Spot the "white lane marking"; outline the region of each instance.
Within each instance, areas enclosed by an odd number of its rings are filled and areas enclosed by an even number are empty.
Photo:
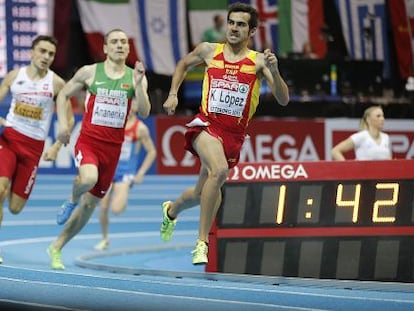
[[[7,220],[2,223],[2,227],[9,226],[9,227],[20,226],[34,226],[53,225],[57,227],[56,220],[36,220],[30,219],[32,220]],[[114,217],[111,221],[112,224],[117,223],[152,223],[156,222],[161,224],[162,219],[159,217],[128,217],[120,218]],[[189,217],[191,216],[184,216],[180,218],[180,222],[197,222],[200,218],[197,216]],[[99,223],[99,219],[95,218],[91,218],[88,222],[88,224],[92,223],[94,224]]]
[[[52,241],[57,238],[51,236],[47,237],[30,238],[10,240],[0,242],[0,247],[28,244],[48,242]],[[159,231],[147,231],[143,232],[121,233],[112,233],[110,237],[117,238],[124,238],[147,237],[159,237]],[[102,234],[86,234],[82,235],[78,235],[73,238],[73,240],[89,240],[94,239],[101,238]],[[181,231],[174,232],[174,236],[187,236],[192,235],[196,237],[197,231],[193,230],[179,230]]]
[[[222,309],[225,304],[243,305],[255,307],[262,307],[280,310],[283,309],[290,310],[313,311],[327,311],[328,309],[307,308],[301,307],[290,306],[273,304],[265,303],[243,302],[239,301],[223,299],[203,298],[191,296],[186,296],[167,294],[152,293],[134,290],[134,291],[129,290],[125,290],[103,287],[95,287],[90,285],[86,286],[81,285],[67,284],[39,281],[30,281],[18,279],[0,277],[0,280],[5,280],[11,282],[19,282],[29,284],[33,284],[39,286],[43,285],[44,286],[63,287],[76,288],[76,289],[101,291],[115,293],[119,293],[126,294],[134,296],[148,296],[161,297],[170,299],[174,299],[205,302],[221,304],[220,305]]]

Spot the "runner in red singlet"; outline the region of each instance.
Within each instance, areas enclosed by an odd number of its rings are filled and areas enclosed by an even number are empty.
[[[173,115],[178,104],[177,93],[188,69],[202,63],[206,65],[200,110],[193,120],[187,124],[188,129],[185,135],[186,141],[185,148],[200,158],[201,166],[198,182],[195,186],[186,190],[175,202],[167,201],[162,204],[163,220],[160,230],[161,240],[169,241],[173,232],[178,214],[184,210],[199,204],[201,209],[199,228],[199,233],[192,259],[193,264],[206,264],[208,260],[208,234],[221,202],[221,188],[227,177],[230,169],[238,163],[240,150],[244,141],[249,123],[256,110],[259,100],[261,80],[265,79],[272,93],[280,105],[285,106],[289,101],[288,87],[279,73],[277,56],[267,48],[263,53],[248,49],[249,40],[256,32],[258,20],[258,12],[248,4],[236,3],[229,7],[227,18],[226,43],[201,43],[178,63],[172,79],[169,96],[163,105],[169,115]]]
[[[126,60],[130,50],[126,33],[120,29],[113,29],[105,35],[103,48],[106,58],[104,62],[84,66],[78,70],[70,81],[64,86],[57,99],[59,130],[58,138],[64,145],[69,142],[70,132],[65,122],[68,99],[85,88],[88,90],[85,101],[85,111],[82,122],[82,127],[75,146],[75,161],[78,168],[78,175],[74,181],[70,200],[64,202],[57,215],[58,224],[67,223],[57,238],[48,248],[51,268],[61,270],[65,268],[61,259],[61,249],[83,228],[90,218],[98,202],[104,197],[110,186],[115,172],[124,138],[124,133],[128,115],[130,111],[132,100],[136,101],[138,113],[143,118],[148,116],[151,108],[147,92],[148,83],[142,62],[136,62],[134,70],[126,65]]]
[[[44,149],[45,140],[48,135],[52,117],[55,110],[55,103],[54,99],[65,83],[63,79],[49,69],[55,58],[57,44],[57,40],[50,36],[40,35],[33,40],[31,50],[31,61],[29,65],[10,71],[4,78],[0,86],[0,102],[10,91],[12,99],[6,118],[0,118],[0,127],[4,126],[0,139],[0,225],[3,217],[3,205],[7,197],[9,198],[9,209],[11,213],[18,214],[22,211],[32,191],[36,179],[39,162]],[[58,141],[45,151],[44,160],[55,160],[62,143]],[[69,120],[64,121],[70,123],[66,125],[70,130],[74,123],[73,114],[68,113]]]

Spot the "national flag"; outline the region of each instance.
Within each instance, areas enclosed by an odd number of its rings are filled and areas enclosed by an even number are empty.
[[[137,0],[138,4],[138,36],[137,47],[140,55],[143,59],[148,69],[160,74],[171,75],[175,69],[176,65],[181,58],[188,53],[187,27],[186,6],[186,0],[152,0],[148,1],[144,0]]]
[[[158,74],[172,75],[177,61],[188,52],[188,43],[186,31],[186,13],[185,0],[153,0],[149,1],[141,0],[78,0],[81,23],[87,38],[91,55],[95,56],[95,62],[105,59],[102,48],[104,34],[115,28],[120,28],[125,31],[130,40],[130,54],[126,63],[132,65],[137,58],[144,62],[147,71],[152,71]]]
[[[394,36],[395,47],[398,61],[400,76],[405,79],[414,75],[414,1],[406,0],[395,0],[388,2],[389,6],[392,28]]]
[[[128,0],[78,0],[78,8],[82,27],[86,37],[89,49],[89,53],[94,61],[103,61],[106,56],[103,51],[104,35],[113,29],[118,28],[122,29],[128,35],[130,46],[130,54],[127,60],[128,65],[133,65],[138,58],[136,47],[137,43],[138,27],[137,4],[135,0],[130,1]]]
[[[229,4],[236,2],[241,2],[250,4],[257,9],[259,16],[259,23],[258,27],[257,32],[254,37],[254,48],[259,51],[262,51],[266,48],[270,48],[272,51],[279,52],[277,36],[279,26],[277,4],[278,0],[229,0]]]
[[[191,38],[192,44],[195,45],[201,42],[203,32],[207,29],[213,27],[213,19],[215,15],[222,15],[226,21],[227,16],[228,0],[211,0],[207,1],[193,0],[188,0],[189,21]]]
[[[390,72],[389,61],[388,40],[386,14],[385,0],[336,0],[336,5],[340,16],[340,20],[345,41],[350,58],[356,60],[375,60],[384,62],[384,77],[388,77]]]
[[[321,58],[325,56],[327,47],[321,31],[325,23],[323,15],[323,0],[279,0],[278,3],[279,29],[279,54],[286,55],[290,52],[302,52],[305,44],[310,43],[314,53]]]

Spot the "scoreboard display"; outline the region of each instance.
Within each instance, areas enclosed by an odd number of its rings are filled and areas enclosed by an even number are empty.
[[[8,71],[26,65],[30,63],[30,55],[32,40],[40,34],[49,35],[53,33],[52,25],[53,19],[53,1],[43,0],[0,0],[0,79],[2,79]]]
[[[390,160],[386,161],[366,161],[279,163],[242,163],[233,169],[223,189],[223,200],[215,223],[210,233],[209,261],[206,270],[212,272],[241,273],[276,276],[365,280],[414,281],[414,160]]]

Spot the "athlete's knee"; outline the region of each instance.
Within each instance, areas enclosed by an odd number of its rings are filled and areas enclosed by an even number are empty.
[[[111,211],[114,215],[118,215],[122,213],[126,209],[127,203],[127,195],[120,195],[118,192],[116,195],[115,194],[111,203]]]
[[[6,199],[7,195],[7,187],[1,187],[0,185],[0,204]]]
[[[118,204],[114,205],[111,209],[111,210],[114,215],[118,215],[124,212],[126,208],[126,204]]]
[[[27,198],[24,198],[20,196],[15,193],[11,193],[9,197],[9,209],[12,214],[19,214],[23,209],[27,201]]]
[[[209,178],[217,179],[216,180],[220,183],[224,183],[228,175],[228,173],[229,171],[227,167],[223,166],[219,166],[210,171]]]
[[[9,184],[8,180],[5,179],[4,182],[1,178],[0,181],[0,203],[4,201],[6,199],[8,192],[9,188]]]
[[[85,194],[83,198],[82,203],[86,209],[90,210],[94,210],[98,204],[100,200],[100,199],[89,193],[85,193]]]
[[[25,201],[23,202],[15,202],[12,200],[9,204],[9,211],[13,214],[19,214],[23,209],[25,205]]]
[[[82,176],[79,176],[77,182],[78,182],[80,186],[85,187],[92,188],[96,183],[98,178],[97,177],[95,174],[86,174]]]
[[[93,210],[95,209],[97,204],[95,203],[90,202],[85,204],[85,208],[89,210]]]

